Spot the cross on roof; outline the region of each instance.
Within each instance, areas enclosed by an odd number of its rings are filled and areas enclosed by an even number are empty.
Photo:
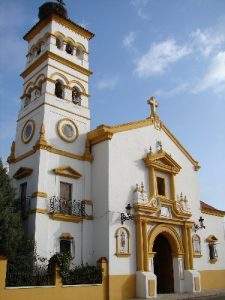
[[[153,95],[152,98],[151,96],[149,100],[148,98],[147,104],[151,105],[150,106],[150,116],[155,116],[156,114],[156,108],[158,107],[158,103],[155,97]]]

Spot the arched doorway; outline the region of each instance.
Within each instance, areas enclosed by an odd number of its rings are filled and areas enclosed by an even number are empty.
[[[153,252],[155,252],[154,261],[154,272],[157,277],[157,292],[160,293],[173,293],[174,291],[174,283],[173,266],[173,262],[172,251],[171,246],[166,236],[162,234],[159,234],[155,239],[153,246]]]

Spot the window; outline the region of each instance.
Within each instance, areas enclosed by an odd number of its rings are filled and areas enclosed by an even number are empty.
[[[61,212],[67,214],[71,214],[72,212],[72,184],[71,184],[64,182],[60,182],[60,208]]]
[[[157,187],[158,195],[165,196],[165,179],[160,177],[157,177]]]
[[[72,44],[71,43],[67,43],[66,46],[66,52],[71,55],[73,55],[74,48]]]
[[[218,256],[216,244],[217,244],[218,240],[215,235],[210,235],[206,240],[207,244],[208,242],[209,254],[209,262],[212,263],[216,263]]]
[[[63,233],[60,237],[60,253],[70,255],[72,259],[75,255],[75,253],[74,240],[70,233]]]
[[[62,44],[63,44],[60,38],[56,38],[56,45],[58,49],[61,49],[62,48]]]
[[[76,87],[74,87],[72,91],[72,102],[76,105],[81,105],[81,94],[80,90]]]
[[[64,91],[63,84],[62,85],[61,81],[57,80],[55,84],[55,95],[59,98],[63,99],[63,95]]]
[[[60,253],[65,254],[67,254],[71,255],[71,242],[72,241],[68,240],[61,239],[60,242]]]
[[[20,184],[20,205],[22,217],[24,217],[26,213],[27,205],[26,201],[27,199],[27,182],[23,182],[25,183]]]

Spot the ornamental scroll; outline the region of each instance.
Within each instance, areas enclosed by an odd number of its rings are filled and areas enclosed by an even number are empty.
[[[130,234],[127,228],[123,227],[121,227],[117,229],[115,234],[116,242],[116,255],[119,257],[126,256],[130,256]]]

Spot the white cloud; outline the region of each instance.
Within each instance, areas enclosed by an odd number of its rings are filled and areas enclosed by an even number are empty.
[[[198,83],[193,91],[194,93],[198,93],[209,89],[217,93],[222,93],[225,89],[225,51],[222,51],[213,57],[211,62],[205,75],[199,83]]]
[[[172,64],[191,53],[191,49],[186,46],[179,46],[174,39],[169,39],[158,43],[153,43],[150,48],[136,63],[136,67],[135,71],[139,77],[149,77],[155,75],[164,73],[167,68]]]
[[[174,97],[182,93],[189,91],[190,87],[191,86],[187,83],[182,83],[178,85],[171,89],[165,90],[160,89],[155,91],[154,94],[155,95],[158,97],[164,97],[169,98]]]
[[[204,57],[208,57],[211,54],[217,50],[217,51],[221,49],[221,46],[223,46],[225,42],[225,33],[223,32],[219,32],[214,28],[213,30],[211,29],[202,30],[198,29],[191,33],[190,36],[192,40],[192,47],[200,51],[200,52]]]
[[[124,37],[123,42],[123,46],[127,48],[132,48],[136,38],[136,36],[135,32],[132,31],[130,32]]]
[[[149,16],[146,13],[146,8],[148,4],[151,1],[149,0],[131,0],[130,2],[133,7],[137,10],[137,13],[139,17],[145,20],[149,20]]]
[[[100,90],[113,90],[117,84],[118,82],[118,77],[114,77],[112,78],[102,78],[102,79],[98,81],[97,85],[97,89]]]

